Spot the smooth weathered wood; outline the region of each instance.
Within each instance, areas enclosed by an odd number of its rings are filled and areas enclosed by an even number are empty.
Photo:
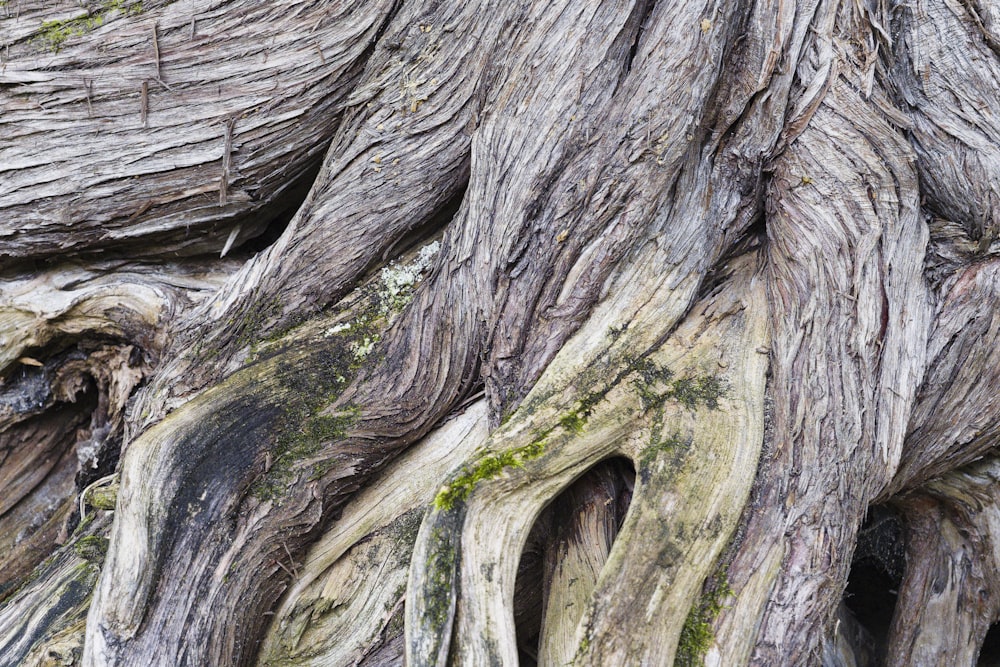
[[[219,285],[231,264],[154,265],[137,263],[101,262],[89,264],[59,265],[29,277],[0,282],[0,390],[0,483],[4,490],[0,504],[0,587],[4,595],[65,540],[77,520],[78,493],[94,479],[113,470],[123,436],[126,407],[135,389],[150,372],[150,362],[160,352],[165,339],[159,328],[163,321],[183,311]]]
[[[665,344],[647,350],[640,346],[645,335],[656,339],[671,322],[656,316],[677,303],[678,295],[665,288],[647,307],[617,336],[584,328],[548,369],[518,412],[492,435],[487,447],[450,477],[438,495],[437,507],[421,528],[411,570],[407,611],[407,658],[410,664],[444,664],[451,644],[460,663],[481,664],[516,661],[513,621],[506,612],[506,602],[513,593],[517,553],[541,508],[573,480],[600,460],[619,453],[634,460],[639,477],[628,516],[577,631],[575,658],[584,664],[671,663],[685,617],[665,610],[691,607],[736,522],[750,485],[763,426],[763,397],[766,356],[756,350],[768,342],[761,281],[754,278],[755,255],[741,261],[739,286],[695,307],[694,313]],[[643,608],[642,622],[658,626],[656,631],[637,637],[619,633],[622,619]],[[582,375],[570,372],[581,348],[592,346],[594,336],[602,336],[604,344]],[[732,476],[728,496],[713,495],[713,474]],[[467,498],[451,496],[466,478],[473,482]],[[682,387],[701,386],[707,393],[681,398]],[[501,467],[478,481],[476,471],[491,470],[495,458]],[[581,406],[580,390],[598,399]],[[665,510],[677,523],[662,523]],[[517,462],[503,465],[505,451]]]
[[[390,637],[401,635],[402,591],[405,586],[413,544],[425,505],[432,500],[441,477],[482,444],[487,435],[485,402],[478,401],[406,452],[360,494],[331,529],[312,547],[294,573],[291,585],[276,613],[260,652],[259,665],[299,665],[350,664],[365,660],[384,632]]]
[[[89,520],[74,531],[70,543],[58,549],[33,573],[31,578],[5,602],[0,610],[0,654],[5,664],[38,667],[55,664],[79,664],[83,651],[85,621],[92,591],[97,579],[107,546],[105,534],[112,520],[108,513],[101,512],[95,517],[92,511]]]

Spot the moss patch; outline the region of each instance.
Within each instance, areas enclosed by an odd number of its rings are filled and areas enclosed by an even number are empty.
[[[99,564],[103,562],[107,552],[109,541],[107,538],[92,535],[83,537],[76,542],[73,547],[76,554],[88,561]]]
[[[457,563],[457,550],[454,536],[451,532],[436,527],[432,534],[432,540],[434,547],[427,561],[427,567],[428,579],[432,592],[427,598],[427,616],[437,628],[443,628],[446,623],[451,612],[453,585]]]
[[[414,291],[438,250],[439,244],[435,242],[424,247],[416,260],[405,265],[393,264],[382,270],[377,281],[362,290],[361,306],[352,319],[332,326],[321,333],[323,351],[311,357],[303,369],[291,364],[280,364],[277,369],[292,398],[284,413],[274,444],[269,453],[269,466],[264,476],[251,487],[250,494],[262,501],[277,500],[298,476],[300,463],[317,457],[326,444],[344,437],[361,416],[359,406],[347,405],[337,414],[327,414],[326,409],[337,400],[363,367],[372,364],[382,332],[412,299]],[[253,310],[238,326],[247,337],[238,340],[243,347],[255,343],[249,334],[280,311],[280,304],[272,302]],[[282,341],[290,330],[286,329],[264,341],[267,353],[262,362],[287,347]],[[318,479],[327,473],[337,461],[316,459],[308,470],[310,479]],[[253,347],[250,354],[256,359],[265,355]]]
[[[126,0],[104,0],[96,10],[89,11],[87,15],[71,19],[47,21],[43,22],[39,33],[36,38],[48,48],[54,52],[58,52],[65,41],[71,37],[80,36],[100,27],[107,21],[116,16],[129,16],[141,13],[142,9],[142,2],[126,2]]]
[[[629,368],[636,373],[633,383],[646,411],[654,409],[669,401],[674,401],[689,409],[694,410],[702,407],[718,409],[720,399],[728,394],[728,385],[724,379],[715,374],[689,375],[675,377],[674,371],[665,366],[656,364],[647,357],[630,359]]]
[[[674,663],[675,667],[703,667],[705,655],[715,639],[712,624],[721,610],[725,608],[724,599],[733,593],[724,574],[720,574],[706,582],[702,596],[691,608],[681,632]]]
[[[439,510],[449,510],[458,502],[464,502],[479,482],[497,478],[507,469],[513,467],[522,467],[527,461],[540,457],[544,452],[544,436],[527,445],[510,450],[483,456],[472,466],[467,466],[448,484],[440,489],[434,500],[434,507]]]
[[[717,410],[720,399],[726,395],[728,386],[724,379],[716,375],[688,375],[677,377],[671,369],[644,356],[623,355],[617,374],[602,383],[591,377],[592,368],[583,374],[580,384],[584,386],[600,386],[597,390],[584,393],[573,408],[559,417],[556,426],[540,431],[532,444],[513,450],[483,456],[473,464],[463,468],[459,475],[440,490],[434,500],[436,509],[450,509],[456,502],[465,501],[479,482],[499,477],[506,468],[522,467],[525,462],[542,454],[545,442],[556,427],[571,435],[581,434],[594,408],[617,386],[630,377],[641,399],[644,411],[656,410],[656,421],[662,421],[663,405],[669,401],[675,401],[692,410],[704,407]],[[672,436],[661,440],[657,437],[643,453],[640,467],[648,472],[649,466],[660,453],[685,449],[691,444],[677,436]],[[613,329],[609,335],[616,337],[625,331],[624,325],[620,330]],[[530,413],[536,406],[525,405],[523,409]],[[508,421],[516,412],[505,415],[503,423]]]
[[[639,461],[640,473],[645,473],[661,454],[674,455],[686,452],[692,444],[691,438],[685,438],[678,432],[665,437],[660,434],[658,429],[654,428],[654,435],[649,445],[643,449]]]
[[[113,483],[106,486],[92,488],[85,499],[87,504],[96,509],[105,510],[114,510],[116,505],[117,496],[119,489],[119,483]]]
[[[365,362],[366,358],[355,355],[352,345],[362,330],[345,329],[329,335],[319,349],[301,359],[278,362],[274,370],[281,379],[282,393],[288,396],[288,402],[284,406],[273,443],[268,453],[269,461],[265,474],[250,488],[250,493],[260,500],[275,500],[281,497],[289,485],[298,475],[298,464],[317,456],[325,444],[343,438],[360,416],[360,409],[353,405],[346,405],[337,413],[326,413],[327,408],[340,397]],[[308,473],[313,480],[325,474],[335,462],[317,459]]]

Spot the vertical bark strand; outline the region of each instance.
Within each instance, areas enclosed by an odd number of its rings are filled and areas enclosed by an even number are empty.
[[[583,665],[630,664],[672,664],[675,659],[698,660],[707,645],[684,638],[685,626],[693,622],[701,626],[701,617],[679,612],[702,608],[701,592],[725,546],[732,538],[743,506],[748,498],[763,436],[765,355],[760,352],[771,340],[766,314],[757,309],[765,302],[754,253],[735,262],[733,281],[697,305],[651,358],[670,368],[714,375],[727,387],[717,405],[701,403],[678,405],[668,398],[660,409],[644,412],[652,420],[649,429],[638,432],[623,448],[631,454],[637,469],[637,483],[630,511],[577,632],[579,643],[575,659]],[[657,629],[636,634],[620,631],[635,622]],[[717,601],[727,597],[720,589]]]
[[[775,165],[768,214],[768,274],[771,315],[775,333],[773,349],[773,453],[758,482],[763,492],[729,574],[738,601],[722,618],[762,618],[755,640],[729,636],[722,652],[724,661],[739,665],[752,645],[752,664],[807,664],[817,659],[824,635],[828,633],[845,583],[857,530],[868,503],[887,484],[898,462],[915,388],[923,369],[930,302],[921,276],[926,232],[918,215],[917,184],[911,150],[879,112],[880,92],[864,95],[865,42],[844,43],[835,38],[826,56],[836,58],[829,92]],[[830,36],[837,29],[856,38],[865,36],[865,25],[846,7],[833,4],[821,9],[819,27]]]
[[[911,137],[918,157],[922,188],[928,204],[938,215],[961,224],[984,252],[1000,235],[1000,99],[990,92],[1000,87],[1000,61],[998,57],[996,25],[988,8],[981,18],[974,9],[980,3],[962,2],[937,3],[921,1],[894,6],[892,17],[897,40],[890,66],[893,84],[912,122]]]
[[[994,456],[979,463],[953,472],[900,499],[899,505],[906,517],[907,566],[891,628],[886,666],[895,667],[922,664],[976,665],[982,643],[990,626],[1000,615],[1000,535],[996,532],[1000,521],[1000,494],[997,490],[1000,468]]]
[[[960,269],[942,299],[928,344],[928,356],[932,359],[917,398],[910,421],[905,447],[898,472],[883,495],[887,497],[903,489],[916,487],[930,479],[968,463],[992,449],[1000,435],[1000,397],[996,391],[1000,378],[1000,316],[989,307],[1000,295],[1000,262],[987,260]]]
[[[694,147],[704,139],[698,123],[714,93],[726,40],[735,32],[732,23],[739,10],[738,3],[700,2],[659,2],[651,7],[641,36],[636,34],[647,3],[635,3],[615,42],[609,42],[610,55],[603,63],[583,68],[579,93],[570,84],[564,94],[568,99],[548,102],[556,110],[554,126],[564,132],[566,148],[551,174],[534,174],[525,184],[532,198],[520,202],[531,232],[540,242],[525,246],[507,273],[499,276],[497,320],[492,321],[484,377],[495,420],[516,407],[566,340],[588,316],[621,259],[642,240],[661,231],[670,209],[669,199]],[[673,222],[691,228],[691,234],[679,233],[666,244],[675,252],[669,263],[690,259],[692,273],[704,272],[717,250],[715,235],[723,224],[713,221],[706,230],[687,219]],[[622,77],[618,69],[631,35],[635,42],[631,66]],[[539,282],[528,267],[547,261],[554,270]],[[742,175],[730,175],[723,189],[739,189]],[[546,144],[540,143],[529,151],[517,152],[519,162]],[[701,19],[711,16],[708,31],[699,27]],[[703,182],[693,185],[700,193]]]
[[[733,270],[742,277],[714,301],[705,302],[668,342],[660,344],[673,320],[662,318],[666,305],[649,303],[619,336],[603,335],[613,349],[581,368],[577,352],[564,348],[517,413],[492,436],[490,448],[458,470],[438,494],[438,507],[421,528],[408,591],[408,660],[415,665],[440,664],[449,641],[458,653],[451,658],[476,664],[516,660],[513,625],[503,602],[513,593],[519,553],[537,512],[569,483],[600,460],[619,452],[632,458],[647,477],[639,484],[625,525],[586,614],[576,632],[576,659],[586,664],[626,664],[646,660],[669,663],[684,620],[665,610],[689,606],[733,528],[750,482],[762,426],[763,375],[767,360],[756,349],[768,339],[760,283],[752,278],[756,262],[748,256]],[[656,375],[655,368],[670,368],[680,382],[701,382],[708,373],[730,388],[715,410],[696,400],[685,408],[675,405],[670,372]],[[463,480],[506,451],[519,462],[472,485],[466,505],[460,494],[451,508],[441,504]],[[657,630],[633,637],[618,632],[633,610],[653,609],[643,617],[645,626],[655,622]],[[711,468],[730,482],[721,496],[708,492],[718,480],[708,474],[708,461],[728,463]],[[602,332],[589,329],[571,339],[589,344]],[[460,585],[435,573],[450,573],[454,563],[460,564]],[[602,397],[582,413],[580,394]],[[655,296],[671,302],[681,297],[666,287]],[[453,638],[448,608],[458,596]],[[462,531],[460,552],[452,542],[458,529]],[[646,335],[654,341],[652,349],[642,347]],[[632,354],[648,363],[631,366]],[[663,521],[664,508],[678,525]],[[645,271],[658,273],[657,267],[644,263]],[[646,405],[642,395],[657,405]]]

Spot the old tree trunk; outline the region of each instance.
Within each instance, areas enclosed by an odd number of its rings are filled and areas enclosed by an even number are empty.
[[[978,0],[451,0],[175,0],[0,0],[0,665],[692,665],[971,665],[996,659],[1000,608],[1000,308],[1000,4]]]

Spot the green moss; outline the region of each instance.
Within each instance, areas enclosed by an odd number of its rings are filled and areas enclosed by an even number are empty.
[[[92,535],[83,537],[76,542],[73,547],[76,554],[88,561],[96,563],[102,563],[106,555],[109,541],[107,538]]]
[[[639,461],[640,472],[648,471],[653,462],[662,454],[675,454],[680,453],[689,449],[692,443],[690,438],[683,438],[678,432],[665,437],[659,434],[659,429],[654,428],[654,436],[648,446],[643,449]]]
[[[692,410],[703,406],[717,410],[719,399],[729,391],[725,381],[717,375],[695,375],[675,378],[672,370],[644,356],[636,357],[625,354],[621,359],[623,364],[611,379],[599,385],[599,389],[585,393],[573,409],[561,416],[556,424],[567,433],[575,435],[582,432],[593,410],[617,385],[630,376],[646,410],[660,410],[667,401],[673,400]],[[530,459],[540,455],[544,449],[544,442],[555,428],[550,428],[537,434],[534,443],[523,448],[482,457],[474,465],[467,467],[454,479],[439,491],[434,502],[436,509],[449,509],[457,502],[466,500],[479,481],[494,479],[511,466],[521,467],[527,459],[524,451],[537,451]],[[661,440],[655,440],[643,453],[640,463],[642,468],[648,471],[649,466],[660,453],[672,451],[691,445],[675,435]],[[627,328],[624,324],[620,329],[612,329],[609,334],[613,337],[621,335]],[[580,384],[592,384],[586,376]],[[513,415],[507,414],[504,423]]]
[[[306,334],[320,350],[302,361],[278,363],[276,370],[287,390],[289,400],[269,454],[269,466],[263,476],[250,487],[250,494],[262,501],[279,500],[292,482],[303,472],[311,479],[322,478],[337,462],[330,460],[308,461],[316,457],[327,443],[344,438],[360,416],[360,408],[350,404],[336,414],[328,414],[324,411],[339,398],[363,366],[369,365],[378,357],[374,355],[382,330],[388,325],[390,313],[382,306],[375,289],[367,289],[353,318],[321,331]],[[237,346],[250,348],[250,361],[262,368],[285,352],[302,344],[303,336],[289,335],[307,323],[293,322],[265,338],[257,338],[256,332],[281,316],[282,306],[278,300],[269,300],[256,305],[242,318],[229,324],[235,330]],[[395,298],[400,299],[403,289],[395,282]]]
[[[657,364],[647,357],[630,358],[628,366],[637,375],[632,381],[646,411],[659,407],[668,401],[675,401],[687,408],[693,410],[703,407],[718,409],[720,399],[728,393],[728,385],[724,379],[715,374],[689,375],[676,378],[674,371],[667,367]]]
[[[386,613],[391,615],[384,631],[384,635],[389,638],[393,638],[402,635],[405,629],[405,619],[404,606],[398,602],[405,596],[406,586],[401,584],[395,591],[392,598],[386,604],[384,608]]]
[[[280,498],[290,482],[295,478],[296,463],[310,458],[319,453],[324,444],[344,437],[347,431],[358,419],[360,411],[351,405],[348,409],[336,415],[328,415],[315,413],[305,418],[302,427],[298,429],[286,428],[282,429],[271,452],[271,466],[267,473],[252,486],[251,493],[260,500],[275,500]],[[328,472],[334,463],[330,461],[322,461],[313,464],[310,473],[311,479],[318,479]]]
[[[625,323],[619,326],[613,326],[609,327],[608,331],[608,335],[611,340],[616,341],[622,334],[626,332],[628,327],[628,323]]]
[[[431,534],[432,547],[426,562],[429,587],[428,592],[426,614],[436,628],[443,628],[447,622],[451,609],[457,554],[455,536],[449,531],[436,527]]]
[[[389,527],[391,536],[396,545],[396,554],[401,558],[400,565],[407,565],[409,561],[423,518],[423,509],[413,509],[397,518]]]
[[[90,524],[94,521],[96,514],[94,513],[87,513],[81,520],[74,530],[72,535],[74,536],[81,533],[85,531]]]
[[[581,415],[578,410],[575,410],[563,416],[559,421],[559,425],[567,431],[577,434],[581,433],[587,420],[587,415]]]
[[[379,282],[361,290],[362,297],[353,309],[354,316],[324,330],[305,334],[305,338],[312,337],[320,350],[305,361],[279,363],[274,371],[280,376],[290,398],[270,452],[270,465],[265,475],[251,487],[250,493],[261,500],[278,500],[292,481],[303,471],[312,479],[321,478],[336,462],[325,460],[308,461],[317,456],[327,443],[343,438],[360,416],[360,408],[351,404],[332,416],[324,411],[338,399],[363,367],[371,365],[379,359],[377,348],[382,333],[396,314],[395,310],[412,297],[412,290],[436,250],[432,243],[418,261],[401,268],[394,266],[384,270]],[[241,347],[251,346],[251,360],[263,369],[273,359],[280,359],[283,352],[302,344],[303,336],[289,336],[290,332],[306,324],[295,323],[265,339],[255,340],[253,333],[280,315],[280,303],[272,301],[260,304],[239,321],[229,324],[240,337],[236,339]]]
[[[728,390],[728,386],[723,379],[714,375],[706,375],[680,378],[671,383],[668,396],[690,409],[695,409],[702,406],[712,409],[717,409],[719,399],[725,396]]]
[[[35,37],[54,52],[58,52],[65,41],[71,37],[80,36],[101,26],[115,15],[135,15],[142,12],[142,2],[126,2],[126,0],[107,0],[99,5],[98,9],[90,11],[87,15],[71,19],[47,21],[43,22],[39,34]]]
[[[713,622],[721,610],[725,608],[723,600],[733,593],[723,572],[706,583],[702,596],[691,608],[681,632],[674,663],[675,667],[702,667],[704,663],[704,656],[714,641]]]
[[[107,486],[92,488],[87,495],[86,502],[92,507],[102,510],[114,510],[115,508],[119,486],[116,482]]]
[[[544,453],[545,441],[544,434],[529,445],[502,452],[482,456],[474,465],[463,468],[462,472],[439,491],[434,500],[435,508],[439,510],[450,510],[456,503],[465,501],[479,482],[497,478],[507,469],[513,467],[522,467],[528,461],[539,457]]]
[[[288,400],[269,453],[270,466],[263,476],[251,487],[250,493],[260,500],[275,500],[280,498],[289,485],[298,475],[300,462],[304,463],[303,469],[313,480],[325,475],[336,462],[325,460],[313,461],[309,467],[308,459],[316,457],[327,443],[343,438],[360,417],[360,407],[345,405],[334,415],[325,411],[335,402],[368,360],[356,354],[353,346],[359,336],[367,335],[368,329],[360,326],[339,328],[326,334],[319,348],[305,358],[294,361],[280,361],[271,369],[272,362],[260,362],[259,366],[279,376]]]
[[[252,304],[241,318],[230,320],[228,324],[236,327],[235,341],[238,348],[252,347],[257,341],[257,333],[266,327],[268,321],[281,317],[282,309],[280,299],[274,298]],[[289,329],[285,329],[275,333],[272,339],[276,340],[287,333]]]

